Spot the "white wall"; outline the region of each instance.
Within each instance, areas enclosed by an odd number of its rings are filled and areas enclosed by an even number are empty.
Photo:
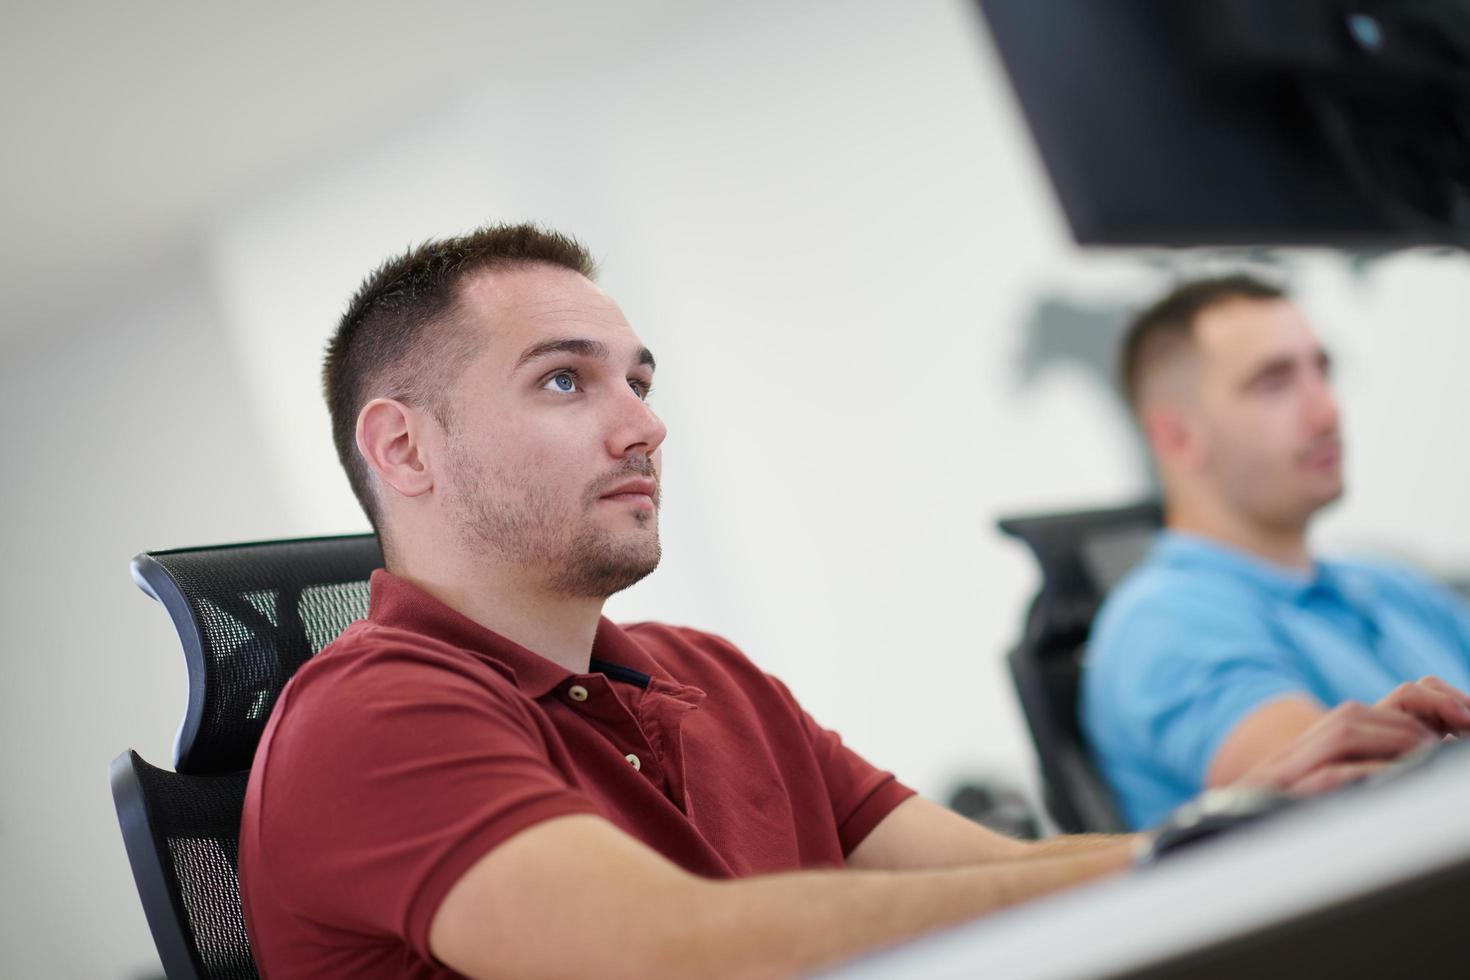
[[[1103,309],[1144,301],[1170,273],[1130,255],[1081,256],[1069,243],[969,2],[830,4],[811,1],[698,8],[638,45],[562,61],[549,49],[533,84],[483,66],[483,85],[459,91],[227,206],[203,235],[200,262],[139,286],[142,299],[5,354],[0,377],[11,476],[1,491],[12,561],[1,603],[10,625],[0,715],[20,790],[0,792],[0,946],[6,975],[131,976],[152,957],[105,787],[106,761],[128,745],[164,762],[183,699],[183,665],[162,612],[131,586],[125,561],[143,548],[351,530],[364,526],[336,465],[316,379],[321,346],[361,275],[395,249],[488,220],[534,218],[582,236],[604,260],[603,281],[660,359],[657,407],[668,423],[664,567],[610,606],[618,618],[660,618],[722,631],[788,682],[814,713],[868,755],[934,796],[963,776],[988,773],[1029,784],[1033,760],[1001,662],[1036,580],[1027,555],[992,529],[1000,513],[1115,502],[1143,491],[1129,429],[1094,373],[1065,362],[1021,381],[1028,315],[1047,297]],[[1470,567],[1461,489],[1470,484],[1463,370],[1470,342],[1459,321],[1470,297],[1466,260],[1413,256],[1388,260],[1355,277],[1341,259],[1315,252],[1284,260],[1307,305],[1340,348],[1353,492],[1322,526],[1324,543],[1414,553],[1445,569]]]
[[[1302,288],[1310,310],[1341,349],[1339,384],[1348,438],[1347,475],[1350,490],[1343,503],[1322,521],[1320,538],[1326,548],[1410,559],[1437,573],[1470,579],[1470,452],[1470,390],[1466,384],[1466,365],[1470,363],[1470,331],[1465,330],[1470,304],[1470,257],[1419,254],[1390,257],[1372,268],[1364,281],[1351,276],[1341,262],[1322,259],[1303,278]]]

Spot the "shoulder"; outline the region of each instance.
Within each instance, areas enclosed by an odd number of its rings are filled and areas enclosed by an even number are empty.
[[[515,688],[511,678],[487,660],[465,649],[420,633],[366,621],[360,621],[353,624],[319,654],[301,667],[290,683],[298,692],[330,685],[335,690],[365,691],[379,688],[392,689],[399,685],[461,686],[465,683],[491,690],[513,692]]]
[[[1282,652],[1277,613],[1268,595],[1244,579],[1203,568],[1149,565],[1135,571],[1107,598],[1093,625],[1085,653],[1084,687],[1091,697],[1099,697],[1101,691],[1126,692],[1145,686],[1158,689],[1181,686],[1188,677],[1201,684],[1222,664],[1276,659]]]
[[[1177,632],[1194,632],[1202,629],[1236,631],[1260,628],[1267,605],[1265,594],[1246,580],[1204,569],[1160,563],[1150,563],[1129,574],[1107,598],[1100,609],[1094,626],[1092,643],[1104,643],[1126,636],[1136,640],[1138,634],[1168,635]]]
[[[1388,560],[1374,560],[1357,558],[1323,560],[1322,564],[1330,573],[1351,584],[1366,585],[1380,592],[1399,592],[1413,594],[1442,591],[1444,587],[1435,582],[1422,572],[1404,562]]]
[[[423,769],[425,762],[450,752],[462,766],[469,757],[462,748],[493,749],[522,748],[538,756],[546,749],[547,733],[534,705],[509,678],[472,653],[409,631],[359,622],[301,668],[282,691],[256,749],[247,803],[263,810],[265,797],[278,788],[319,801],[324,793],[345,801],[377,799],[378,784]]]
[[[300,668],[282,692],[267,733],[275,743],[287,736],[297,744],[346,746],[382,725],[421,724],[427,715],[442,717],[467,709],[482,717],[527,722],[525,700],[509,675],[473,653],[419,633],[360,620]]]
[[[1385,599],[1401,607],[1412,609],[1418,607],[1436,614],[1447,613],[1459,617],[1470,615],[1470,607],[1463,596],[1419,570],[1405,563],[1393,561],[1357,559],[1336,559],[1322,563],[1337,578],[1348,592],[1361,592],[1379,599]]]
[[[730,641],[721,635],[689,627],[658,622],[645,621],[620,624],[620,628],[639,643],[650,655],[677,658],[702,659],[724,659],[749,663],[748,658]]]

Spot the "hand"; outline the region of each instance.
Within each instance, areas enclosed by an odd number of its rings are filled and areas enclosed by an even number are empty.
[[[1402,712],[1415,718],[1428,728],[1444,736],[1456,736],[1470,731],[1470,696],[1460,691],[1436,677],[1427,676],[1418,681],[1402,684],[1378,703],[1378,707]]]
[[[1372,707],[1356,702],[1343,702],[1306,729],[1302,734],[1245,773],[1237,783],[1301,795],[1323,792],[1368,776],[1407,753],[1434,743],[1443,733],[1443,722],[1454,713],[1453,699],[1440,687],[1428,685],[1426,681],[1403,685],[1378,704]],[[1421,719],[1421,714],[1436,720],[1432,726]],[[1468,716],[1459,728],[1463,731],[1470,721]]]

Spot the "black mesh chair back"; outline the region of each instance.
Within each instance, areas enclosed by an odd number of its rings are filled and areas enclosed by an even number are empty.
[[[130,750],[111,764],[112,790],[131,867],[161,961],[170,980],[233,980],[258,977],[242,915],[237,873],[238,839],[249,765],[276,698],[295,670],[368,610],[368,576],[383,563],[377,540],[370,534],[145,553],[132,560],[133,574],[141,589],[165,605],[181,641],[188,673],[188,702],[175,744],[176,773],[154,767]]]
[[[237,873],[238,839],[248,771],[209,776],[182,775],[153,767],[131,750],[114,759],[111,768],[112,790],[133,875],[160,958],[169,980],[255,980],[258,976],[244,924]]]
[[[175,768],[182,773],[209,774],[247,769],[278,693],[298,667],[338,635],[351,622],[367,614],[369,575],[383,563],[374,534],[151,552],[134,557],[131,570],[140,588],[164,605],[181,640],[188,673],[188,704],[175,744]]]
[[[1162,522],[1162,510],[1156,502],[1125,507],[1003,519],[997,523],[1001,530],[1027,543],[1041,566],[1042,584],[1028,611],[1021,640],[1007,659],[1040,761],[1046,807],[1059,827],[1067,833],[1126,831],[1112,795],[1096,768],[1079,720],[1078,705],[1083,655],[1093,619],[1106,593],[1144,556]]]

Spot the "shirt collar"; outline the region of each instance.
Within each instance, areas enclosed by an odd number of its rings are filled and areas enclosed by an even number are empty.
[[[1244,579],[1274,595],[1293,602],[1299,601],[1317,588],[1332,588],[1332,577],[1329,569],[1322,561],[1314,560],[1312,571],[1305,572],[1279,564],[1203,536],[1179,531],[1163,530],[1155,545],[1155,556],[1166,564],[1178,567],[1202,568]]]
[[[415,585],[381,568],[371,574],[368,619],[378,625],[415,632],[463,649],[482,658],[514,682],[522,692],[533,698],[540,698],[579,675],[477,623]],[[598,624],[591,654],[592,658],[627,667],[653,677],[670,678],[666,671],[623,629],[602,616]]]

